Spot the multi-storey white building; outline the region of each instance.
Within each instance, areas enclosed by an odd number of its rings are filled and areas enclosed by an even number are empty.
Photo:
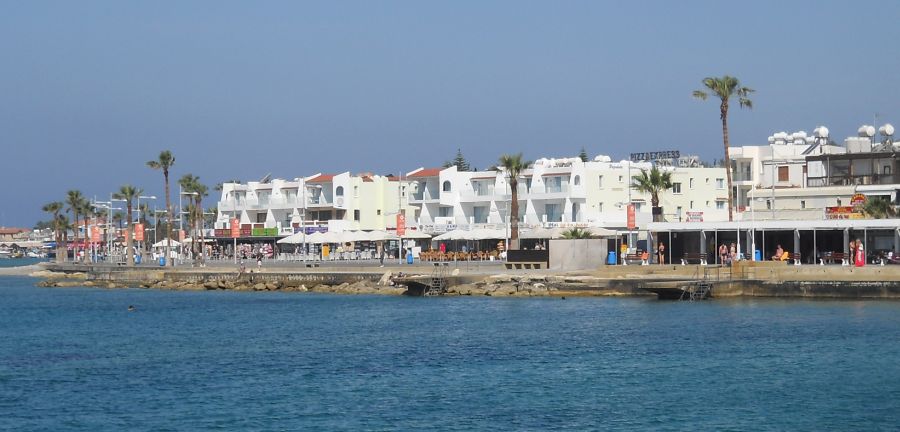
[[[276,179],[263,182],[249,182],[245,184],[223,183],[222,195],[218,204],[217,229],[229,228],[231,218],[238,218],[243,229],[266,229],[265,236],[283,236],[295,233],[301,226],[314,227],[327,227],[331,231],[388,229],[395,228],[398,208],[407,216],[414,214],[406,196],[409,180],[392,177],[367,174],[352,175],[347,172],[339,174],[316,174],[308,177],[291,180]]]
[[[843,146],[827,144],[827,128],[818,127],[818,139],[807,138],[803,132],[792,134],[779,133],[770,138],[768,145],[735,147],[730,148],[732,161],[736,206],[743,219],[824,219],[827,207],[850,207],[852,197],[862,194],[868,197],[884,197],[897,205],[900,185],[895,174],[897,169],[897,149],[893,143],[875,144],[870,137],[848,137]]]
[[[610,161],[609,157],[599,156],[593,161],[584,162],[577,158],[551,159],[540,159],[522,173],[518,183],[519,222],[527,226],[555,226],[568,224],[604,227],[626,227],[628,202],[635,205],[636,221],[639,225],[652,220],[650,196],[629,188],[629,177],[637,177],[642,169],[649,170],[652,166],[650,162]],[[505,174],[497,171],[459,172],[455,166],[444,169],[417,169],[408,174],[409,179],[415,182],[415,192],[409,202],[420,207],[416,213],[416,219],[426,232],[432,230],[441,231],[447,225],[488,224],[504,224],[508,222],[509,202],[511,195]],[[690,211],[693,217],[707,220],[727,220],[727,193],[724,168],[684,167],[660,166],[662,170],[672,172],[674,188],[661,194],[660,199],[666,220],[686,219]]]

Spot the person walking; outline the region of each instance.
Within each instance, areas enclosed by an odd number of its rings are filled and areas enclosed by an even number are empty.
[[[262,255],[261,253],[257,255],[257,272],[261,272],[262,264]]]

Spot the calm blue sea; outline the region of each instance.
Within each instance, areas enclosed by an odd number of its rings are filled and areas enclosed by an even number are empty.
[[[900,426],[900,302],[721,300],[690,304],[631,298],[512,299],[469,298],[417,298],[286,293],[191,292],[78,288],[35,288],[31,278],[0,277],[0,430],[462,430],[897,430]]]

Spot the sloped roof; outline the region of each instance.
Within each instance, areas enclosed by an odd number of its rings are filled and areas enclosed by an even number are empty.
[[[335,176],[334,174],[320,174],[315,177],[305,181],[308,183],[318,183],[331,182]]]
[[[408,178],[415,178],[434,177],[438,177],[442,168],[424,168],[414,173],[409,175]]]

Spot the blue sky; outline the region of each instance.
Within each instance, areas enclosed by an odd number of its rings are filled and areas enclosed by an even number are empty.
[[[522,151],[528,159],[575,155],[583,145],[589,153],[624,158],[629,152],[677,149],[710,160],[722,156],[717,103],[693,101],[691,93],[705,76],[731,74],[756,90],[753,111],[732,109],[730,120],[733,144],[761,144],[774,131],[810,130],[825,123],[839,142],[863,123],[900,123],[900,2],[636,2],[567,1],[563,2],[446,2],[296,1],[86,2],[8,1],[0,5],[0,137],[6,186],[0,189],[0,226],[28,226],[45,217],[39,206],[62,197],[71,187],[101,198],[128,182],[162,197],[162,176],[144,166],[164,148],[177,155],[173,178],[190,172],[211,186],[226,179],[256,180],[266,174],[289,178],[321,172],[371,172],[382,174],[441,164],[460,149],[476,167],[489,167],[501,154]]]

